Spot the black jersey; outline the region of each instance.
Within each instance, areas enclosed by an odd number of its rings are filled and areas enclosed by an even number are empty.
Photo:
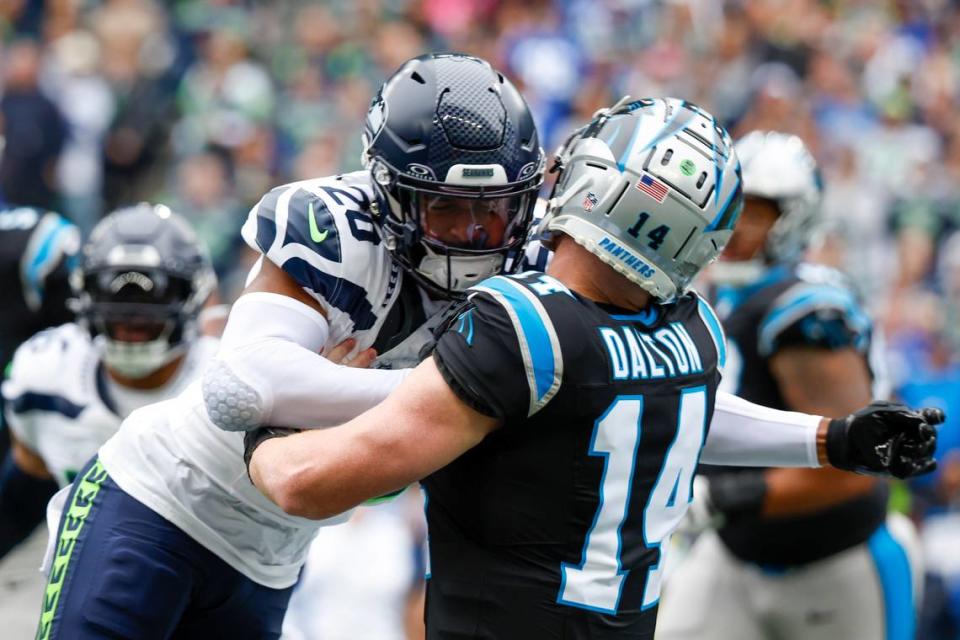
[[[780,409],[788,409],[769,365],[769,358],[784,347],[805,346],[826,349],[855,348],[868,359],[872,332],[871,321],[841,274],[823,266],[802,264],[774,266],[753,284],[742,287],[719,286],[711,295],[727,337],[729,355],[722,388],[752,402]],[[813,514],[797,517],[774,518],[750,517],[739,518],[719,530],[719,535],[731,552],[741,559],[764,565],[788,566],[802,564],[826,557],[865,541],[885,519],[887,492],[885,485],[879,485],[875,491]]]
[[[60,325],[71,320],[73,315],[67,308],[67,300],[71,294],[68,277],[80,247],[80,238],[78,229],[56,213],[39,211],[33,208],[22,207],[0,210],[0,280],[3,284],[0,289],[0,367],[6,367],[10,362],[17,347],[42,329]],[[0,461],[4,457],[8,446],[7,430],[0,428]],[[0,423],[2,423],[2,399],[0,399]]]
[[[672,303],[629,314],[585,300],[545,274],[530,272],[514,277],[494,277],[472,288],[468,305],[439,339],[434,356],[441,373],[460,398],[483,413],[503,419],[502,426],[454,462],[425,479],[431,570],[427,595],[427,634],[429,638],[547,639],[552,638],[652,638],[660,587],[660,571],[669,537],[692,498],[692,480],[714,405],[722,337],[710,306],[692,293]]]
[[[70,293],[68,274],[79,248],[79,230],[57,214],[29,208],[15,208],[0,211],[0,265],[4,286],[0,287],[0,309],[3,309],[0,336],[0,357],[4,366],[8,363],[16,347],[42,329],[66,323],[73,318],[65,305]]]

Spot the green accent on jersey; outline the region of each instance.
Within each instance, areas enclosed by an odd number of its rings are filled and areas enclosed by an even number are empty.
[[[68,483],[72,483],[75,479],[78,474],[78,470],[71,470],[73,469],[64,471],[65,477]]]
[[[912,497],[909,489],[906,483],[902,481],[891,481],[889,498],[887,508],[888,512],[894,512],[909,516],[912,508]]]
[[[688,159],[684,159],[680,164],[679,167],[682,173],[687,176],[692,176],[696,169],[696,166],[694,162]]]
[[[12,372],[13,366],[13,360],[9,361],[4,369],[3,374],[4,379],[9,379]]]
[[[405,486],[404,488],[391,493],[386,494],[381,496],[364,501],[362,504],[368,506],[372,506],[388,502],[394,499],[404,492],[406,488]]]
[[[310,202],[308,206],[308,212],[309,230],[312,242],[321,243],[328,237],[329,229],[325,229],[321,232],[317,224],[315,216],[313,202]]]
[[[63,523],[57,543],[54,560],[50,571],[48,584],[44,596],[40,621],[36,637],[37,640],[47,640],[50,636],[53,621],[71,556],[77,541],[103,482],[107,479],[108,475],[98,458],[79,482],[68,508],[63,517]]]

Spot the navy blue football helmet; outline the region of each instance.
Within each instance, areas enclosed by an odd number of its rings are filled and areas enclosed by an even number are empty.
[[[148,375],[182,354],[198,333],[197,318],[204,303],[216,287],[216,279],[206,248],[185,220],[165,206],[142,203],[135,206],[118,209],[103,219],[93,230],[90,238],[83,248],[80,267],[71,278],[76,297],[74,307],[82,323],[103,341],[103,360],[113,371],[134,379]]]
[[[451,298],[482,279],[502,272],[507,255],[523,244],[543,177],[544,157],[530,110],[516,88],[487,62],[473,56],[451,54],[429,54],[408,61],[381,86],[368,111],[363,138],[363,162],[372,175],[379,197],[372,209],[386,245],[403,268],[434,294]]]

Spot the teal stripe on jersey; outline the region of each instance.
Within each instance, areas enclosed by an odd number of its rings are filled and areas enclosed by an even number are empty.
[[[554,327],[542,304],[522,285],[506,277],[498,276],[481,283],[474,288],[491,292],[508,311],[519,339],[528,375],[528,379],[532,379],[531,391],[533,396],[531,404],[531,414],[543,406],[558,389],[562,375],[562,360]]]
[[[909,560],[904,549],[891,534],[886,525],[882,525],[868,541],[868,548],[876,566],[883,592],[886,633],[886,640],[912,640],[915,636],[914,604],[911,573]]]
[[[720,323],[714,311],[710,305],[698,296],[699,313],[710,333],[716,348],[718,356],[718,367],[723,368],[726,361],[726,351],[725,336]]]

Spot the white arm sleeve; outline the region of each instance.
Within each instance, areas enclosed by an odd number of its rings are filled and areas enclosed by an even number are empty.
[[[717,465],[780,467],[819,467],[816,444],[816,435],[822,417],[801,413],[777,410],[754,404],[729,393],[717,391],[716,404],[707,439],[701,455],[701,462]]]
[[[304,428],[334,426],[345,422],[380,402],[400,383],[410,370],[381,370],[359,369],[334,364],[319,354],[328,337],[328,326],[324,317],[306,304],[287,296],[265,292],[256,292],[242,295],[232,307],[217,357],[204,374],[202,385],[204,401],[209,417],[218,427],[228,430],[246,430],[262,426],[283,426]]]

